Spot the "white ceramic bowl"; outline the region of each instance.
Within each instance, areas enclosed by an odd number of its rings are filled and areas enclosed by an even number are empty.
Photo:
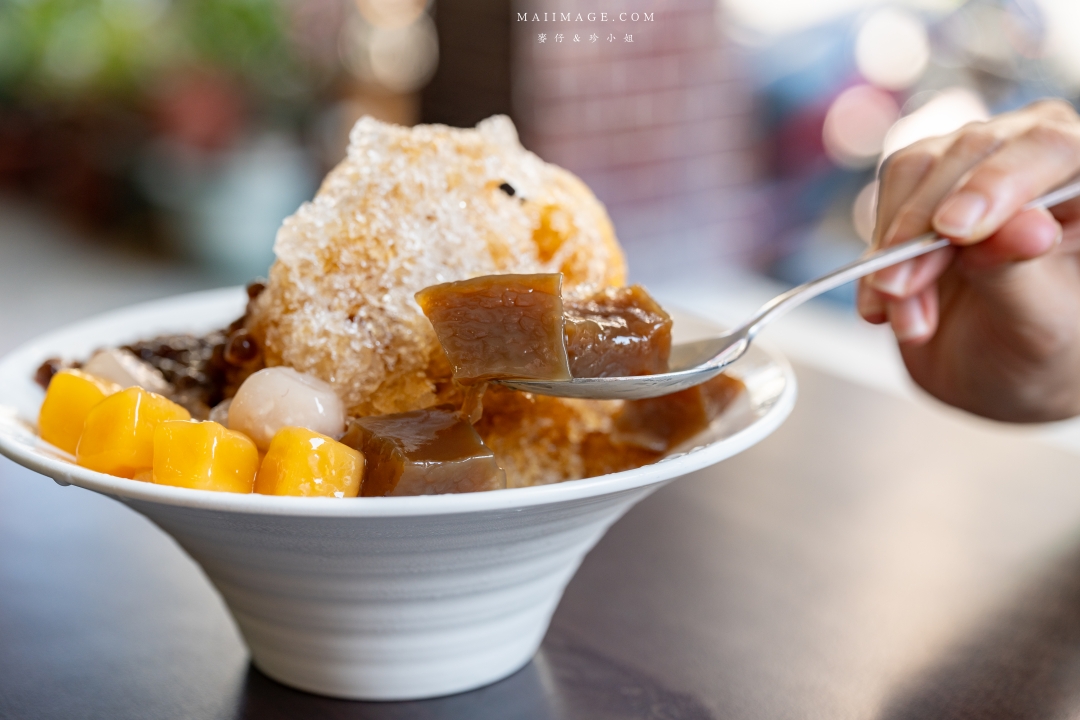
[[[229,607],[259,669],[286,684],[320,694],[355,699],[417,699],[465,691],[501,679],[527,663],[537,649],[565,587],[586,554],[623,513],[666,482],[732,456],[764,438],[781,424],[793,406],[796,390],[790,366],[775,354],[756,346],[732,370],[750,390],[690,446],[658,463],[625,472],[548,486],[457,495],[352,499],[292,498],[196,491],[121,479],[80,468],[35,436],[33,425],[43,393],[31,380],[37,366],[49,356],[86,357],[95,349],[168,332],[201,332],[224,326],[242,312],[245,296],[239,288],[183,296],[110,313],[34,340],[0,361],[0,453],[63,484],[72,484],[113,497],[148,517],[169,534],[200,564]],[[689,315],[675,314],[678,339],[696,339],[716,328]]]

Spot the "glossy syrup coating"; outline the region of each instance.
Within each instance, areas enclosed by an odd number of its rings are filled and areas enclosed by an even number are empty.
[[[76,461],[80,466],[119,477],[133,478],[153,470],[154,433],[159,424],[173,420],[190,420],[190,414],[186,409],[164,397],[136,387],[131,387],[108,396],[93,407],[86,418],[76,452]]]
[[[39,413],[38,424],[39,432],[42,439],[67,452],[74,455],[83,430],[84,423],[91,410],[104,399],[122,389],[118,384],[94,376],[75,369],[64,369],[52,376]]]
[[[672,319],[641,286],[606,288],[584,298],[561,298],[560,274],[498,274],[431,286],[416,294],[417,301],[432,325],[459,382],[509,378],[559,381],[572,378],[631,376],[667,372],[671,346]]]
[[[361,453],[325,435],[301,427],[285,427],[275,435],[256,475],[253,490],[259,494],[316,497],[349,498],[357,496],[364,480],[365,460]]]
[[[493,452],[485,445],[471,424],[453,408],[440,407],[430,409],[356,419],[352,421],[342,443],[359,450],[364,455],[366,464],[362,496],[399,496],[473,492],[506,488],[506,475],[496,462]]]
[[[672,394],[650,399],[627,401],[615,419],[614,440],[619,443],[661,453],[668,452],[708,427],[711,422],[722,413],[745,388],[742,382],[725,374],[721,374],[706,383]]]
[[[465,383],[498,378],[567,380],[571,377],[565,348],[561,273],[542,274],[505,274],[485,276],[432,286],[417,293],[415,298],[431,323],[452,367],[455,380]]]
[[[667,372],[671,346],[672,319],[639,284],[628,287],[608,288],[584,299],[565,299],[564,306],[566,348],[573,377],[624,377]]]
[[[494,452],[498,464],[506,471],[508,487],[522,487],[560,482],[589,476],[589,449],[585,442],[592,433],[609,434],[613,429],[613,419],[622,405],[622,401],[605,401],[559,398],[515,391],[493,384],[483,396],[483,412],[475,427],[486,445]]]
[[[425,124],[406,129],[364,117],[354,126],[346,159],[327,176],[315,198],[282,224],[275,243],[276,257],[265,289],[253,302],[247,327],[265,355],[267,365],[287,365],[331,383],[353,417],[431,407],[441,401],[438,385],[451,374],[433,330],[413,296],[430,285],[498,273],[564,273],[564,292],[587,294],[624,282],[625,264],[606,211],[589,189],[571,173],[545,162],[522,147],[510,119],[501,116],[487,119],[472,130]]]
[[[253,442],[241,433],[229,430],[219,423],[177,420],[160,423],[154,431],[154,443],[152,481],[157,484],[196,489],[251,494],[260,462],[258,451]]]
[[[556,316],[556,285],[549,276],[496,275],[436,286],[418,293],[418,301],[431,321],[460,379],[527,376],[545,379],[568,379],[564,368],[576,361],[575,377],[666,372],[671,344],[671,319],[641,287],[607,289],[580,300],[563,299],[562,314]],[[509,487],[520,487],[583,478],[637,467],[662,457],[662,451],[616,442],[611,434],[623,403],[536,396],[493,386],[483,396],[483,411],[478,418],[471,405],[465,410],[506,474]],[[548,357],[558,357],[558,363],[520,364],[540,357],[537,347],[546,351]],[[538,297],[543,299],[544,312],[536,312]],[[573,360],[563,349],[573,347]]]

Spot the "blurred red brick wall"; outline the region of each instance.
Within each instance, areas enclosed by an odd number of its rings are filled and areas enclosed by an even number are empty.
[[[606,0],[519,0],[513,7],[512,25],[515,39],[513,106],[525,144],[543,158],[567,167],[582,177],[608,207],[620,238],[631,257],[631,274],[638,279],[653,280],[685,273],[706,274],[714,268],[752,263],[756,248],[755,217],[759,213],[750,188],[754,173],[750,96],[719,20],[715,3],[708,0],[671,0],[603,5]],[[582,14],[584,22],[551,22],[556,13]],[[632,12],[653,14],[653,21],[631,22]],[[601,12],[608,12],[608,23],[599,22]],[[589,12],[596,13],[597,22],[587,22]],[[618,19],[626,11],[626,23]]]

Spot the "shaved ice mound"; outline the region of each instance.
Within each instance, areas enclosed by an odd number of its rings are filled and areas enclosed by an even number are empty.
[[[315,198],[283,223],[275,242],[276,257],[266,288],[251,305],[247,326],[261,344],[268,365],[286,365],[330,382],[353,416],[409,411],[460,398],[460,391],[450,380],[450,369],[433,330],[414,300],[414,293],[430,285],[496,273],[563,272],[566,295],[586,294],[625,282],[625,260],[604,207],[579,178],[522,148],[511,120],[496,115],[471,130],[424,124],[410,129],[363,117],[352,130],[347,156],[326,178]]]

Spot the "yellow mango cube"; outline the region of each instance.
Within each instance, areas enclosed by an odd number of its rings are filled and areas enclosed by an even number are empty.
[[[162,396],[147,391],[139,387],[132,387],[109,396],[92,408],[86,418],[76,452],[76,462],[83,467],[120,477],[132,478],[138,473],[153,470],[154,432],[159,424],[172,420],[188,420],[191,416],[186,409]]]
[[[55,446],[74,455],[82,432],[85,419],[93,407],[110,395],[123,389],[117,384],[74,369],[59,371],[51,380],[39,413],[38,425],[41,438]]]
[[[177,420],[160,423],[154,431],[152,481],[158,484],[197,489],[239,493],[251,493],[260,462],[258,451],[253,441],[242,433],[230,430],[219,423]]]
[[[327,436],[300,427],[285,427],[278,431],[273,438],[256,477],[254,492],[263,494],[278,495],[335,497],[356,497],[359,493],[363,477],[364,459],[361,453]]]

